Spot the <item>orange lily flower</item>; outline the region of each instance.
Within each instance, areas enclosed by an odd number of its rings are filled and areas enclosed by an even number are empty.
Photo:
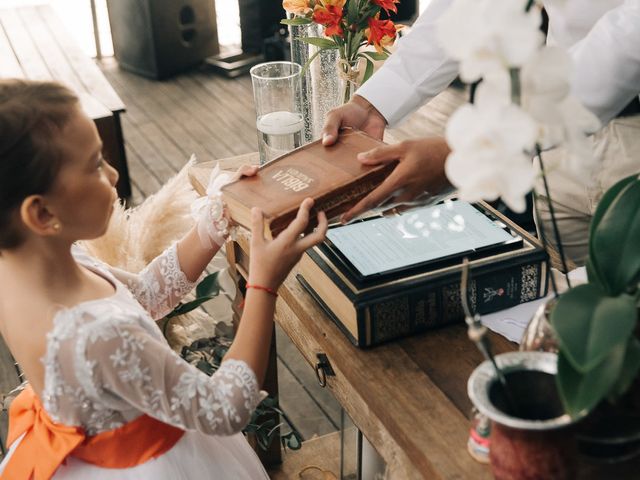
[[[369,45],[373,44],[379,53],[383,53],[383,48],[393,43],[395,39],[398,27],[390,20],[379,20],[379,13],[374,17],[369,19],[368,22],[369,27],[365,32],[367,39]]]
[[[396,4],[400,2],[400,0],[372,0],[373,3],[379,6],[383,9],[384,9],[388,16],[390,11],[396,13],[397,13],[397,9]]]
[[[343,8],[347,0],[320,0],[314,9],[313,20],[317,23],[325,26],[324,34],[327,36],[333,36],[335,35],[342,36],[344,32],[341,23],[343,16]]]
[[[287,12],[294,14],[294,15],[305,16],[313,10],[310,5],[310,0],[283,0],[283,9]]]

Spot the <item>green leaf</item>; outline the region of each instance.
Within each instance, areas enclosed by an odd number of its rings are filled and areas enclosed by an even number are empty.
[[[374,68],[373,62],[367,58],[366,59],[366,66],[362,82],[363,85],[371,76],[373,74]]]
[[[357,22],[358,14],[358,0],[346,0],[348,1],[347,10],[347,22],[349,25],[353,24]]]
[[[243,430],[246,433],[254,433],[259,429],[258,425],[251,423],[250,423],[246,425]]]
[[[590,411],[604,398],[609,394],[617,379],[624,363],[626,344],[620,344],[599,364],[593,369],[586,373],[582,373],[573,368],[572,364],[567,359],[561,351],[558,357],[558,372],[556,376],[556,382],[560,396],[568,414],[573,417],[578,417],[585,411]]]
[[[337,49],[338,47],[335,41],[327,38],[315,37],[302,37],[298,40],[316,46],[322,49]]]
[[[353,54],[357,53],[360,47],[360,43],[363,36],[363,31],[359,31],[356,33],[352,35],[351,42],[350,51],[352,54],[352,59],[356,59],[359,55],[353,56]]]
[[[367,25],[367,20],[370,18],[374,17],[377,13],[381,12],[381,7],[373,3],[370,3],[370,5],[368,9],[363,10],[361,18],[364,25]]]
[[[637,175],[633,175],[618,182],[605,193],[599,203],[591,223],[590,231],[589,255],[591,271],[595,273],[594,277],[608,292],[617,293],[624,290],[632,279],[636,278],[640,269],[640,225],[640,213],[637,208],[640,197],[640,182]]]
[[[289,433],[282,436],[282,442],[283,446],[290,448],[292,450],[297,450],[301,448],[302,444],[301,438],[298,436],[297,432],[293,431]]]
[[[634,296],[624,294],[614,297],[608,296],[595,284],[584,284],[576,287],[561,295],[551,313],[551,322],[560,342],[562,351],[575,369],[584,373],[594,368],[619,345],[626,345],[635,327],[637,320],[637,313]]]
[[[183,315],[197,308],[204,303],[209,300],[215,297],[215,295],[211,296],[200,297],[192,301],[186,303],[182,303],[177,306],[174,310],[167,315],[167,318],[171,318],[176,316]]]
[[[219,272],[215,272],[209,275],[208,275],[201,281],[199,283],[196,288],[196,298],[208,296],[209,297],[218,295],[220,290],[220,286],[218,280]]]
[[[312,19],[304,17],[294,17],[290,19],[282,19],[280,22],[281,24],[297,26],[310,24],[312,23]]]
[[[312,54],[303,67],[301,71],[301,77],[303,77],[306,73],[307,72],[309,67],[313,61],[322,51],[320,48],[319,50],[318,50]]]
[[[196,368],[203,372],[209,376],[213,374],[216,369],[211,364],[204,360],[199,360],[196,365]]]
[[[626,350],[624,361],[620,374],[610,394],[615,398],[616,398],[622,395],[626,392],[637,377],[640,370],[640,342],[635,337],[631,337]]]
[[[619,181],[606,191],[599,202],[591,221],[590,227],[591,233],[598,226],[604,214],[619,193],[628,185],[638,179],[638,175],[634,174]]]
[[[597,270],[593,265],[590,257],[588,257],[586,262],[586,266],[587,276],[589,282],[598,285],[601,289],[606,290],[606,288],[599,276],[599,272]]]
[[[366,56],[376,61],[380,61],[384,60],[388,58],[388,54],[384,53],[380,53],[376,51],[364,51],[359,54],[359,55]]]

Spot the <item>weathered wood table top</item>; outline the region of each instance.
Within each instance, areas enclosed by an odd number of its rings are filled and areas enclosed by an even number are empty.
[[[336,375],[327,377],[327,385],[354,422],[389,465],[391,478],[467,479],[492,478],[488,468],[479,464],[468,455],[466,448],[470,424],[468,419],[471,408],[466,392],[467,378],[482,359],[475,346],[467,339],[465,326],[460,325],[441,329],[366,350],[361,350],[353,346],[296,279],[294,270],[281,288],[275,319],[312,366],[317,362],[316,353],[326,354]],[[500,337],[492,336],[496,353],[512,350],[514,346]]]
[[[327,386],[357,426],[388,464],[390,479],[492,479],[490,468],[472,459],[466,449],[470,425],[471,404],[466,392],[467,380],[474,368],[484,360],[467,337],[465,325],[449,326],[365,350],[353,346],[317,303],[296,279],[297,269],[295,267],[280,289],[276,310],[276,321],[302,354],[312,369],[316,367],[318,352],[326,355],[336,375],[326,377]],[[579,461],[577,479],[635,479],[640,465],[640,456],[629,461],[613,465]],[[200,194],[204,193],[209,174],[216,162],[207,162],[193,167],[190,173],[191,182]],[[227,245],[230,262],[246,267],[247,258],[238,258],[237,251],[249,252],[248,232],[241,230],[236,242]],[[258,164],[258,153],[252,153],[219,161],[221,169],[235,170],[244,164]],[[490,331],[494,354],[516,350],[516,345]]]
[[[304,356],[312,369],[316,366],[318,353],[325,353],[336,375],[327,377],[327,386],[364,435],[387,462],[391,479],[427,478],[432,479],[474,479],[491,478],[490,469],[470,458],[466,448],[470,426],[469,417],[471,405],[466,393],[467,380],[472,371],[484,359],[467,337],[464,325],[445,328],[365,350],[354,347],[297,280],[295,268],[281,287],[276,310],[276,321]],[[221,167],[233,169],[244,163],[253,163],[257,157],[252,154],[221,161]],[[192,183],[204,184],[212,164],[203,164],[192,170]],[[515,345],[492,333],[493,349],[498,353],[515,349]],[[248,238],[241,233],[237,241],[242,250],[248,251]]]

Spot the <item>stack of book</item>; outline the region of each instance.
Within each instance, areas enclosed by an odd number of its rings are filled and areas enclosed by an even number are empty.
[[[400,337],[463,320],[460,287],[462,258],[469,258],[472,273],[467,295],[472,308],[482,315],[536,299],[547,293],[548,256],[537,240],[486,204],[471,205],[461,201],[450,201],[440,205],[415,209],[395,217],[372,218],[345,226],[330,228],[326,242],[309,250],[301,260],[298,279],[356,346],[367,347]],[[330,218],[341,214],[383,181],[395,165],[365,166],[355,159],[359,153],[379,146],[383,143],[357,130],[345,130],[334,146],[325,147],[318,141],[303,146],[261,167],[255,176],[247,177],[222,188],[222,195],[233,221],[249,229],[252,207],[259,206],[265,215],[265,235],[276,237],[293,219],[302,200],[307,197],[315,198],[314,209],[325,211]],[[245,246],[236,241],[228,252],[232,264],[238,266],[241,274],[247,275],[248,261],[248,240]],[[195,187],[202,195],[208,182],[209,166],[202,168],[194,167],[190,173]]]
[[[411,211],[393,218],[369,219],[364,222],[330,229],[327,242],[308,250],[301,261],[297,278],[356,347],[369,347],[394,339],[464,320],[460,285],[463,257],[469,258],[471,276],[467,291],[471,308],[481,314],[490,313],[536,299],[547,294],[548,256],[538,241],[486,204],[471,205],[463,202],[450,203]]]

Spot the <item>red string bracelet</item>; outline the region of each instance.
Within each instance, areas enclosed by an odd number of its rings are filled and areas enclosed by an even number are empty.
[[[246,284],[246,289],[253,288],[257,290],[262,290],[275,297],[279,296],[278,295],[277,291],[272,289],[271,288],[259,285]]]
[[[275,297],[279,296],[278,295],[277,291],[274,290],[268,287],[257,285],[246,284],[245,289],[253,288],[253,289],[265,291],[267,293]],[[243,309],[245,304],[245,299],[243,299],[239,306],[240,309]]]

